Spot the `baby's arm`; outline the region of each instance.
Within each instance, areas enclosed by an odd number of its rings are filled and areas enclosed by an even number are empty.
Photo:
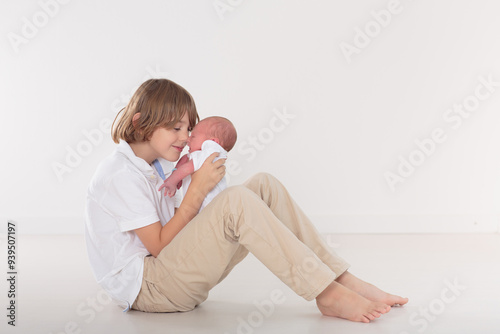
[[[160,191],[164,188],[165,189],[164,194],[166,196],[173,197],[175,194],[177,189],[177,185],[187,176],[194,172],[194,168],[193,161],[189,159],[188,155],[184,155],[179,161],[176,166],[176,170],[174,170],[170,176],[165,180],[163,184],[158,190]]]

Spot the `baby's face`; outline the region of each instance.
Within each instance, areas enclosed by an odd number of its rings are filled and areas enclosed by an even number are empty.
[[[189,147],[189,152],[192,153],[190,152],[201,150],[201,147],[204,141],[209,139],[207,135],[206,134],[207,124],[204,122],[199,122],[194,128],[188,140],[187,144]]]

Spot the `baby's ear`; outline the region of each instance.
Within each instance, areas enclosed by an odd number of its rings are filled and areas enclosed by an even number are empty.
[[[220,142],[218,138],[212,138],[211,140],[215,142],[220,145]]]

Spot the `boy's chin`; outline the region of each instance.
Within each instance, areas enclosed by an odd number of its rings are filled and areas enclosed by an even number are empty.
[[[175,152],[169,154],[161,157],[166,160],[171,162],[175,162],[179,160],[180,156],[181,153]]]

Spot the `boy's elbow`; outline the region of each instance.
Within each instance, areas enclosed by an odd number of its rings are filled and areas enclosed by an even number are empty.
[[[162,239],[161,234],[162,227],[159,221],[155,223],[135,230],[137,235],[146,249],[150,254],[156,258],[160,253],[164,246],[164,244]]]
[[[156,258],[160,253],[163,248],[161,245],[161,240],[158,244],[153,247],[151,248],[153,249],[148,249],[148,250],[152,256]]]
[[[161,252],[168,244],[171,241],[167,241],[163,239],[162,240],[161,236],[158,242],[153,249],[149,250],[151,255],[156,258]]]

